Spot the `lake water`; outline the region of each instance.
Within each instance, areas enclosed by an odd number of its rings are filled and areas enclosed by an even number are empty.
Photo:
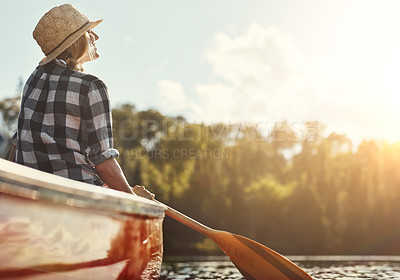
[[[375,279],[379,280],[392,279],[400,279],[400,256],[293,256],[288,258],[301,267],[316,280],[323,279],[334,279],[338,280],[359,279]],[[181,279],[244,279],[240,273],[226,257],[199,257],[171,258],[165,257],[163,265],[160,280]]]

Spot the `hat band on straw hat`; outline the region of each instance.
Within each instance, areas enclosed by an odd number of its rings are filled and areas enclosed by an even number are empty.
[[[45,54],[47,56],[51,54],[53,52],[59,47],[69,38],[87,26],[90,22],[88,21],[75,31],[69,35],[61,42],[53,49],[49,52]]]

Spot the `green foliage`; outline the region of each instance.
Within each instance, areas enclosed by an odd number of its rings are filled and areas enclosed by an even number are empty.
[[[116,145],[121,153],[120,162],[131,184],[144,184],[157,195],[158,199],[210,226],[241,234],[261,242],[283,253],[290,254],[400,254],[400,245],[392,246],[396,232],[400,232],[400,223],[397,218],[400,208],[400,144],[390,144],[382,142],[366,141],[355,148],[346,136],[334,133],[323,138],[323,126],[318,123],[305,123],[300,127],[283,122],[275,125],[267,135],[256,126],[218,123],[211,125],[189,123],[182,118],[167,117],[154,110],[139,112],[132,105],[124,105],[113,110],[115,127],[120,127],[124,120],[135,120],[138,124],[130,128],[126,127],[114,135]],[[215,248],[212,242],[205,241],[203,236],[167,219],[164,224],[166,254],[216,254]]]
[[[12,132],[16,132],[17,125],[16,127],[16,125],[19,112],[20,102],[20,97],[18,96],[19,97],[6,98],[2,100],[0,100],[0,112],[1,112],[8,130]]]
[[[0,100],[0,115],[2,115],[5,124],[7,129],[11,135],[17,130],[17,120],[19,112],[20,104],[21,100],[21,96],[23,85],[23,81],[21,77],[19,77],[18,81],[16,94],[12,97],[5,98],[2,100]]]

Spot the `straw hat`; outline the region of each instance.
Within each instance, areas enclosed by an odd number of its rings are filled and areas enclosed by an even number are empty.
[[[45,65],[54,59],[62,53],[90,29],[91,29],[98,25],[102,20],[91,22],[86,16],[82,14],[74,7],[70,4],[65,4],[53,8],[40,19],[33,32],[33,36],[36,41],[45,55],[45,57],[39,63],[39,65]]]

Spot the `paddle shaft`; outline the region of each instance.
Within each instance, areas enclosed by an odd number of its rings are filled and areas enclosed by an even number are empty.
[[[212,237],[210,236],[214,230],[189,217],[170,207],[158,201],[156,201],[168,209],[165,212],[168,216],[178,221],[195,230],[209,237]]]

